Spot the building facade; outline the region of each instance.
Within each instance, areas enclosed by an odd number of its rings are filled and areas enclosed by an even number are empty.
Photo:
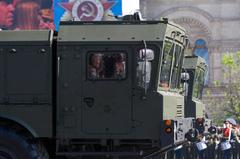
[[[153,19],[155,20],[161,17],[166,17],[175,22],[183,26],[187,31],[189,36],[190,42],[190,47],[193,52],[198,52],[202,55],[208,60],[209,70],[208,78],[207,82],[209,86],[213,85],[214,81],[219,81],[223,84],[229,82],[224,78],[221,63],[221,59],[224,53],[233,52],[237,52],[240,48],[240,4],[240,0],[140,0],[140,8],[142,13],[144,17],[150,20]]]

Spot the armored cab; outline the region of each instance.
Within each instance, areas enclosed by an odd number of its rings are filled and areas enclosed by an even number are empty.
[[[57,137],[61,144],[59,145],[58,154],[70,155],[73,151],[75,155],[93,154],[113,155],[140,155],[143,150],[150,148],[162,148],[180,143],[184,140],[185,133],[192,127],[192,119],[184,119],[184,97],[180,93],[180,77],[186,42],[186,37],[184,29],[177,25],[164,20],[165,21],[138,21],[96,22],[62,22],[59,29],[57,51],[58,60],[57,119]],[[64,149],[71,144],[80,149]],[[67,138],[70,142],[60,142]],[[111,152],[107,152],[110,146],[113,148]]]
[[[52,45],[53,31],[0,31],[0,117],[11,122],[15,122],[28,129],[31,133],[37,137],[52,137]]]
[[[190,76],[188,83],[189,84],[187,97],[185,109],[185,113],[186,117],[203,118],[205,117],[205,106],[201,100],[202,98],[203,89],[206,75],[207,73],[207,66],[205,61],[203,58],[196,56],[186,56],[184,60],[184,64],[183,66],[184,70],[188,72]]]
[[[195,121],[194,123],[195,127],[198,131],[201,134],[207,132],[211,125],[211,120],[206,118],[205,111],[205,105],[202,101],[202,96],[204,84],[207,72],[207,66],[205,61],[203,58],[195,56],[186,56],[184,60],[184,67],[183,65],[184,71],[188,72],[190,76],[190,78],[188,82],[188,88],[187,97],[185,103],[185,113],[186,117],[194,117]]]
[[[161,152],[178,145],[185,141],[185,135],[193,126],[192,116],[186,115],[187,111],[184,106],[183,90],[180,86],[184,52],[187,42],[185,30],[174,23],[170,23],[166,18],[160,21],[123,21],[101,22],[61,22],[58,35],[54,36],[52,31],[0,31],[0,38],[0,147],[4,148],[3,155],[5,159],[10,155],[28,159],[33,158],[47,158],[46,151],[38,141],[47,141],[48,145],[52,140],[56,148],[56,154],[53,146],[54,158],[62,156],[75,157],[91,155],[98,159],[102,157],[123,157],[136,158],[149,152],[157,151]]]

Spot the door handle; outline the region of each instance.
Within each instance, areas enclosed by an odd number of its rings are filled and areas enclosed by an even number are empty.
[[[57,76],[59,79],[60,69],[60,61],[61,59],[58,55],[57,60]]]
[[[83,98],[83,100],[89,108],[93,107],[94,105],[94,98],[92,97],[87,97]]]

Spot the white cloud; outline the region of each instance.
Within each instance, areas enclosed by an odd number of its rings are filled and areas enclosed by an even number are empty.
[[[139,0],[122,0],[122,14],[124,15],[128,14],[132,14],[134,11],[139,10],[140,7]]]

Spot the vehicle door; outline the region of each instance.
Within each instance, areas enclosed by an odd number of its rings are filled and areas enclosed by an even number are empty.
[[[125,134],[129,132],[131,127],[132,100],[131,91],[131,50],[129,46],[121,45],[122,46],[116,45],[94,46],[90,46],[84,47],[83,53],[85,57],[84,61],[85,63],[83,67],[83,88],[82,92],[83,96],[82,103],[82,119],[83,123],[82,128],[86,133],[105,134]]]

